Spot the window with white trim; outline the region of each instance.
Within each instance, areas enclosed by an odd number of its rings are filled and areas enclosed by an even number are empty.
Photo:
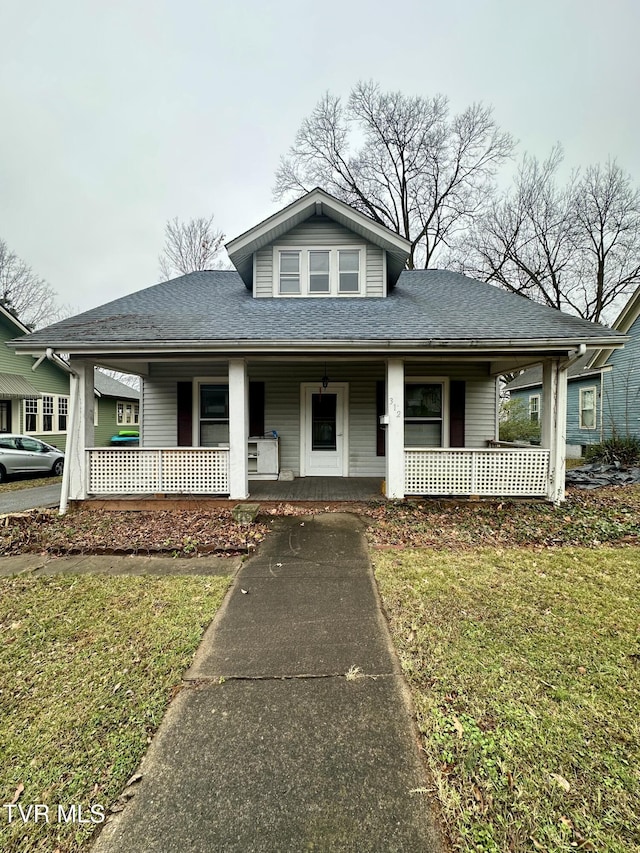
[[[40,398],[24,398],[24,433],[51,434],[63,433],[67,432],[69,398],[65,395],[57,395],[45,394]]]
[[[529,413],[530,421],[537,424],[540,420],[540,395],[531,395],[529,398]]]
[[[27,398],[24,400],[25,422],[25,432],[37,432],[38,420],[38,398]]]
[[[365,275],[364,270],[365,246],[350,246],[337,248],[323,247],[306,248],[274,247],[273,263],[276,274],[274,278],[274,295],[281,296],[363,296]]]
[[[405,384],[405,404],[404,408],[405,440],[405,447],[442,447],[447,445],[446,436],[447,384],[446,380],[416,379],[406,379]]]
[[[198,408],[199,446],[206,447],[213,447],[229,443],[229,390],[228,383],[216,382],[215,380],[210,382],[204,381],[199,383]]]
[[[579,392],[579,429],[596,429],[597,422],[596,413],[597,398],[596,395],[597,391],[595,386],[591,387],[581,388]]]
[[[62,432],[66,432],[67,428],[69,399],[66,397],[58,397],[58,431]]]
[[[117,422],[118,426],[133,426],[139,424],[139,403],[130,401],[117,401]]]

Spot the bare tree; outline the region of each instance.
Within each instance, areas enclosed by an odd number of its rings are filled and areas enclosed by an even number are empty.
[[[567,311],[597,322],[615,308],[620,299],[640,283],[640,193],[615,162],[588,168],[582,176],[574,171],[563,185],[558,181],[558,172],[564,156],[561,147],[557,145],[544,162],[525,154],[511,189],[494,201],[482,216],[478,217],[457,250],[458,264],[463,270],[554,308]]]
[[[484,207],[491,191],[496,170],[512,152],[512,138],[498,129],[489,108],[474,104],[458,115],[451,116],[447,99],[441,95],[433,97],[409,97],[398,92],[384,93],[374,82],[360,82],[352,89],[347,103],[327,93],[300,127],[294,144],[277,169],[274,193],[276,198],[297,197],[317,185],[408,239],[411,245],[408,267],[432,266],[439,253]]]
[[[196,271],[224,267],[221,257],[225,235],[220,231],[213,230],[213,215],[207,219],[203,217],[191,219],[187,222],[180,222],[177,217],[167,222],[165,228],[165,244],[159,259],[160,273],[164,280]]]
[[[0,304],[26,325],[33,328],[52,323],[68,315],[68,308],[57,303],[57,294],[48,282],[36,274],[30,266],[9,249],[5,241],[0,239]]]
[[[609,307],[636,288],[640,281],[640,189],[633,186],[631,177],[622,171],[615,161],[610,160],[604,167],[597,165],[589,167],[578,184],[575,205],[579,253],[575,270],[576,283],[587,310],[585,315],[597,321]]]

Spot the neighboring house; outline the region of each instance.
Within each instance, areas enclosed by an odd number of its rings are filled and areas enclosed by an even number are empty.
[[[405,270],[409,242],[317,188],[226,244],[235,271],[200,271],[137,292],[12,342],[17,351],[40,355],[48,349],[70,354],[74,404],[73,453],[66,467],[62,504],[100,494],[223,494],[235,500],[250,496],[252,476],[384,477],[389,499],[413,495],[532,495],[560,502],[564,496],[564,428],[567,368],[577,356],[596,349],[622,346],[624,336],[456,273],[439,270]],[[93,371],[95,363],[142,376],[141,447],[134,449],[95,449]],[[543,364],[542,447],[518,449],[492,447],[498,435],[498,375],[536,363]]]
[[[65,450],[69,415],[69,376],[65,361],[55,356],[50,359],[19,354],[6,346],[6,342],[31,330],[0,305],[0,432],[27,434]]]
[[[566,455],[570,458],[578,458],[584,455],[589,445],[600,443],[602,436],[602,424],[601,373],[600,369],[593,369],[589,366],[595,356],[593,352],[578,359],[567,371],[568,380],[566,426]],[[542,409],[542,367],[535,367],[527,370],[506,385],[510,400],[521,400],[532,423],[541,423]]]
[[[96,396],[94,421],[95,431],[94,436],[95,446],[109,446],[113,437],[123,430],[139,430],[140,425],[139,412],[139,404],[140,394],[138,390],[131,387],[96,368],[94,375],[95,396]]]
[[[602,348],[586,355],[569,368],[566,431],[566,456],[577,458],[585,455],[588,447],[612,436],[640,436],[640,288],[638,288],[613,324],[613,329],[628,337],[623,349]],[[542,382],[541,369],[536,367],[527,370],[505,386],[511,399],[522,399],[532,420],[539,420],[542,410]]]
[[[6,345],[7,341],[31,331],[8,311],[0,305],[0,431],[30,435],[62,450],[66,449],[70,412],[70,368],[64,359],[52,354],[50,358],[18,354]],[[124,429],[136,429],[139,421],[139,392],[96,369],[95,374],[95,446],[108,446],[113,435]]]

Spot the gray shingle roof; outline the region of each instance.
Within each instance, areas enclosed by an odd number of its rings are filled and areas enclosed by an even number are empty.
[[[535,366],[526,370],[520,375],[510,382],[505,385],[505,389],[509,391],[541,385],[543,380],[542,375],[543,371],[541,366]],[[568,369],[567,374],[568,381],[576,380],[600,375],[600,369],[590,370],[586,367],[593,358],[593,353],[588,353],[580,358]]]
[[[115,378],[106,374],[99,369],[95,369],[94,374],[94,386],[101,395],[127,399],[139,399],[140,395],[139,391]]]
[[[403,271],[395,290],[386,298],[252,298],[236,271],[209,271],[197,272],[141,290],[38,331],[21,340],[19,347],[38,345],[73,351],[73,344],[107,348],[128,343],[166,347],[174,344],[247,341],[257,342],[336,341],[422,341],[425,346],[455,342],[472,347],[499,340],[508,343],[547,340],[573,342],[608,339],[617,333],[454,272],[438,270]]]

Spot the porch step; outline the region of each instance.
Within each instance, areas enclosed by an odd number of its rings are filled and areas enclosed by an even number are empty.
[[[260,504],[256,503],[242,503],[233,507],[232,512],[232,516],[237,523],[244,525],[248,525],[254,522],[260,509]]]

